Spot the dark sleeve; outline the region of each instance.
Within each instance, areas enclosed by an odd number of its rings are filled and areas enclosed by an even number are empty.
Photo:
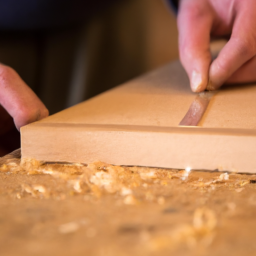
[[[121,0],[50,0],[0,0],[0,30],[11,30],[34,29],[48,29],[59,28],[83,23],[94,15],[107,8],[112,4]]]
[[[178,4],[179,0],[168,0],[169,3],[171,7],[172,7],[176,14],[177,14],[178,10]]]

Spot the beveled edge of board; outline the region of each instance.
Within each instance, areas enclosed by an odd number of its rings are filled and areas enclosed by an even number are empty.
[[[118,131],[123,132],[145,132],[164,133],[195,134],[209,135],[210,134],[214,135],[237,136],[256,136],[256,129],[250,129],[228,128],[208,128],[197,126],[187,126],[169,127],[151,126],[129,125],[102,124],[78,124],[71,123],[73,124],[63,123],[44,123],[37,122],[21,127],[21,133],[26,130],[33,129],[41,128],[60,129],[73,129],[81,131],[81,130],[95,132],[99,131],[114,132]]]

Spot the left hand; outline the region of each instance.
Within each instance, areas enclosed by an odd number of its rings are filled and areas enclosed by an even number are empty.
[[[17,72],[10,67],[0,64],[0,156],[10,152],[18,148],[19,146],[19,134],[18,130],[23,126],[32,122],[37,121],[48,116],[48,110],[41,101],[35,94],[21,78],[17,73]]]

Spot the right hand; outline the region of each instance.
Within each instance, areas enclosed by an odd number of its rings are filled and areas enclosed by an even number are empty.
[[[181,61],[188,74],[190,79],[191,89],[195,92],[200,92],[206,89],[211,90],[216,90],[225,83],[241,83],[256,82],[256,22],[255,18],[256,14],[256,0],[179,0],[178,22],[179,34],[179,49]],[[220,52],[217,58],[212,62],[210,50],[210,41],[211,37],[229,37],[228,42]]]

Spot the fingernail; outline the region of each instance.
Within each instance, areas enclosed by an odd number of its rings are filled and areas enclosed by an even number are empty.
[[[192,73],[191,80],[191,87],[192,91],[197,92],[199,92],[202,84],[202,77],[200,73],[194,70]]]

